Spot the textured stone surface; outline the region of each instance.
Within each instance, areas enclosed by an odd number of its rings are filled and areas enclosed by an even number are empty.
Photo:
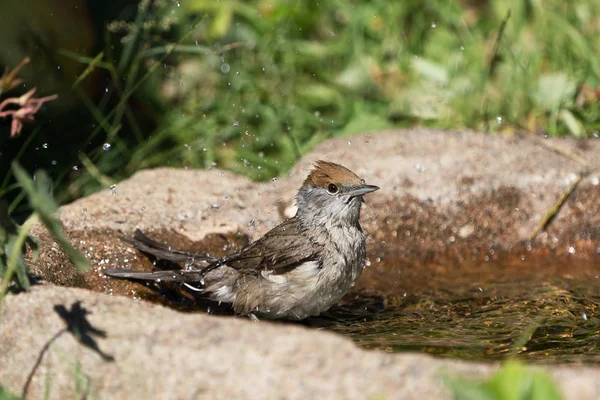
[[[594,263],[600,256],[600,176],[597,170],[584,179],[549,226],[530,244],[526,239],[553,204],[586,167],[560,151],[579,155],[593,165],[600,163],[600,141],[546,140],[560,152],[531,139],[415,129],[336,139],[322,144],[277,182],[255,183],[227,172],[160,169],[141,171],[112,190],[105,190],[60,208],[59,214],[69,238],[89,257],[92,271],[84,276],[74,271],[69,262],[40,225],[33,232],[42,240],[41,257],[32,264],[32,271],[46,282],[130,297],[109,296],[79,289],[37,286],[32,293],[8,297],[3,307],[0,328],[0,383],[19,393],[34,370],[28,398],[42,398],[47,384],[52,398],[73,398],[82,387],[101,398],[373,398],[448,398],[438,373],[444,369],[473,376],[488,373],[496,365],[463,363],[410,354],[395,355],[364,351],[341,337],[292,325],[252,323],[246,320],[182,313],[130,298],[155,298],[140,285],[107,279],[101,274],[105,267],[153,268],[151,263],[120,240],[138,228],[175,247],[223,254],[263,234],[293,210],[293,196],[316,158],[342,163],[382,189],[368,197],[362,220],[369,235],[370,259],[393,254],[394,263],[375,263],[360,278],[356,288],[378,288],[377,283],[416,278],[427,281],[427,273],[419,275],[418,268],[428,263],[492,260],[505,254],[571,258],[574,267],[579,259]],[[600,399],[598,370],[592,368],[550,367],[568,399]],[[76,323],[74,331],[101,330],[90,336],[97,342],[97,351],[81,345],[73,334],[65,330],[66,321],[73,323],[78,300],[87,312],[88,326]],[[439,270],[457,274],[460,270],[441,266]]]
[[[103,268],[134,265],[147,268],[152,266],[138,257],[118,236],[130,236],[137,227],[174,247],[221,254],[229,252],[234,244],[242,244],[263,234],[293,212],[293,198],[315,159],[325,159],[343,164],[371,183],[379,185],[381,190],[368,196],[362,220],[370,238],[368,245],[372,258],[393,251],[399,260],[412,263],[473,259],[488,260],[510,251],[525,251],[546,256],[566,256],[596,260],[600,255],[600,172],[596,171],[584,179],[549,226],[530,246],[526,240],[554,203],[585,168],[582,164],[548,147],[553,147],[585,159],[591,164],[600,164],[600,140],[546,139],[544,146],[539,140],[501,136],[489,136],[465,132],[418,130],[392,131],[327,141],[301,160],[288,176],[279,178],[276,182],[258,183],[219,170],[203,171],[160,169],[141,171],[128,180],[118,184],[114,191],[105,190],[60,208],[60,217],[74,244],[89,256],[94,270],[87,277],[77,274],[41,227],[36,227],[33,232],[43,239],[42,257],[32,265],[35,274],[60,285],[87,287],[106,292],[129,293],[134,290],[129,284],[108,282],[100,276]]]
[[[448,399],[449,395],[441,380],[441,372],[481,378],[498,366],[437,359],[425,355],[388,353],[361,350],[350,341],[333,334],[286,324],[278,324],[196,314],[183,314],[160,306],[116,296],[108,296],[84,290],[46,286],[34,288],[31,293],[7,296],[2,309],[0,331],[0,382],[13,392],[20,394],[27,387],[27,399],[45,398],[46,389],[50,399],[81,398],[85,392],[88,398],[119,399],[229,399],[236,398],[259,399],[304,399],[308,398],[357,399],[377,398],[398,399]],[[567,398],[582,400],[600,398],[599,369],[579,367],[548,367]]]

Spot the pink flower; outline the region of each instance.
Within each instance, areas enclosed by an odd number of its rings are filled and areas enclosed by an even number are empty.
[[[32,123],[34,120],[34,116],[39,110],[44,103],[54,100],[59,96],[56,94],[40,98],[35,98],[33,97],[37,89],[34,88],[19,97],[8,98],[0,103],[0,118],[12,116],[11,131],[11,137],[15,137],[19,135],[22,129],[24,123]],[[13,104],[19,106],[19,108],[12,110],[2,111],[8,104]]]

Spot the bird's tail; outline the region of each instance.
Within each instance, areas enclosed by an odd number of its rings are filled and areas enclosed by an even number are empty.
[[[170,248],[170,247],[159,243],[151,239],[138,229],[137,228],[132,239],[126,238],[122,238],[122,240],[133,245],[137,249],[147,254],[149,254],[159,259],[173,262],[192,261],[199,263],[204,262],[207,264],[215,261],[215,258],[208,255],[208,254],[189,252]]]
[[[141,271],[122,269],[106,269],[103,273],[108,276],[115,278],[134,280],[142,280],[160,282],[170,282],[193,283],[195,282],[203,284],[203,270],[167,270],[147,272]]]

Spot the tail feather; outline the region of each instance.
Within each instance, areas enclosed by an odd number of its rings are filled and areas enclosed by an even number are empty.
[[[135,280],[157,281],[172,282],[184,282],[191,283],[196,282],[203,283],[203,274],[201,270],[169,270],[148,272],[124,269],[106,269],[103,273],[108,276],[115,278]]]
[[[175,262],[190,261],[210,263],[216,260],[215,258],[203,253],[197,253],[184,251],[170,248],[170,247],[159,243],[151,239],[138,229],[137,228],[132,239],[123,238],[124,241],[133,245],[137,249],[143,252],[154,256],[159,259]]]

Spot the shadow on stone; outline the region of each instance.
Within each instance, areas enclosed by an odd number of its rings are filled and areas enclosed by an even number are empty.
[[[80,302],[74,302],[69,311],[62,305],[57,305],[53,308],[65,322],[67,324],[66,331],[70,332],[82,345],[94,351],[102,357],[106,361],[114,361],[114,357],[105,353],[99,348],[94,336],[102,338],[106,338],[106,332],[92,326],[86,317],[89,312],[88,310],[82,307]]]
[[[22,393],[22,398],[26,398],[30,384],[36,371],[40,365],[44,356],[52,344],[62,335],[69,332],[84,346],[91,349],[101,356],[104,361],[111,362],[115,360],[113,356],[105,353],[99,348],[97,343],[93,336],[104,338],[106,337],[106,332],[92,326],[86,317],[89,311],[81,306],[79,301],[72,304],[70,311],[62,304],[53,306],[56,312],[66,324],[67,326],[54,334],[45,344],[39,354],[37,359],[26,380]]]

